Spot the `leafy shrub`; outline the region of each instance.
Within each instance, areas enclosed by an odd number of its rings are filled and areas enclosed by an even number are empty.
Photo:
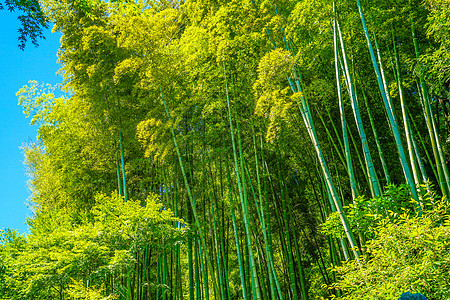
[[[339,289],[343,292],[342,299],[398,299],[403,292],[419,292],[426,296],[428,300],[450,299],[450,258],[448,254],[450,250],[450,206],[445,199],[436,199],[434,195],[428,194],[424,201],[433,202],[433,206],[425,210],[422,216],[415,215],[407,212],[399,215],[392,213],[378,221],[378,225],[374,226],[374,238],[365,245],[366,249],[359,262],[355,260],[346,262],[339,266],[334,268],[340,279],[330,288]]]
[[[114,192],[111,196],[100,194],[96,196],[96,205],[91,209],[90,214],[81,224],[71,224],[63,226],[56,226],[49,232],[36,232],[24,237],[10,231],[0,231],[0,286],[1,296],[10,299],[56,299],[60,295],[68,293],[73,299],[113,299],[120,294],[123,284],[128,279],[122,274],[128,274],[137,264],[144,265],[143,253],[147,250],[156,253],[172,248],[178,243],[182,243],[187,229],[182,220],[174,217],[172,211],[165,209],[158,201],[158,196],[152,194],[144,201],[125,200]],[[104,280],[108,276],[113,279],[114,284],[107,287],[103,286]],[[149,271],[147,281],[153,281],[155,274]],[[148,256],[148,264],[153,263],[157,256]],[[177,221],[183,228],[173,226]]]
[[[368,199],[363,196],[357,197],[352,203],[345,207],[346,211],[346,215],[352,230],[355,235],[363,236],[367,239],[371,239],[375,237],[377,223],[386,218],[390,219],[395,218],[405,213],[412,215],[416,214],[417,204],[410,197],[409,186],[405,184],[398,186],[391,184],[387,186],[383,195],[379,197]],[[337,238],[344,238],[344,231],[337,212],[329,214],[326,222],[322,226],[322,231]],[[431,189],[428,184],[421,187],[422,201],[421,205],[426,209],[431,206],[436,195],[427,194],[427,190]]]

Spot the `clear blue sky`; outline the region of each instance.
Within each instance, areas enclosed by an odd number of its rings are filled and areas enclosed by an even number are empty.
[[[29,196],[26,173],[23,163],[24,158],[21,146],[30,141],[36,141],[36,126],[29,126],[29,119],[26,119],[15,95],[18,90],[30,80],[36,80],[40,83],[49,83],[53,85],[59,84],[63,79],[55,74],[59,68],[56,54],[59,47],[60,34],[54,34],[49,30],[45,31],[46,40],[39,40],[39,47],[34,47],[30,42],[23,51],[19,49],[17,38],[20,25],[17,19],[17,15],[1,9],[0,14],[0,107],[1,111],[0,118],[0,228],[11,228],[16,229],[23,233],[27,232],[26,217],[32,215],[26,204]]]

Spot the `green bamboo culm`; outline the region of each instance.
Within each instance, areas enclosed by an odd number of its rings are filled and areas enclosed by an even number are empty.
[[[265,248],[266,254],[267,266],[269,277],[269,281],[271,298],[275,300],[278,297],[275,291],[275,287],[278,285],[277,290],[279,287],[278,281],[274,266],[273,259],[273,255],[269,243],[267,223],[265,217],[264,209],[265,197],[263,201],[260,176],[258,159],[256,143],[256,139],[254,131],[254,127],[252,123],[253,133],[253,143],[255,160],[255,164],[257,179],[258,190],[260,210],[261,217],[260,221],[263,234]],[[261,150],[263,153],[262,141],[261,137]]]
[[[205,299],[210,300],[209,289],[208,272],[206,267],[203,261],[204,261],[203,257],[204,257],[202,253],[200,241],[198,241],[198,245],[200,260],[200,264],[202,273],[203,281],[204,281],[203,286],[204,284]]]
[[[227,300],[231,299],[229,280],[228,273],[228,256],[226,255],[225,240],[225,221],[224,208],[224,204],[222,201],[222,218],[218,218],[218,227],[223,229],[222,230],[218,229],[219,247],[220,252],[217,259],[221,259],[223,268],[222,273],[224,285],[224,296]],[[222,200],[224,198],[223,189],[223,177],[220,173],[220,183],[221,187],[220,196]],[[216,195],[215,200],[215,205],[218,211],[219,209],[218,199]],[[220,172],[222,172],[222,168],[220,163]],[[217,162],[215,160],[215,166],[217,166]],[[222,220],[222,224],[220,224],[220,220]],[[211,185],[214,186],[214,185],[211,181]],[[213,176],[210,177],[213,178]]]
[[[306,282],[305,273],[303,268],[302,259],[301,253],[299,247],[299,243],[296,235],[294,231],[292,235],[294,246],[295,252],[297,256],[297,262],[299,278],[300,283],[300,287],[302,298],[304,300],[309,300],[309,296],[308,291],[306,286]],[[295,223],[294,218],[292,210],[288,210],[289,216],[288,216],[290,220],[293,220],[294,225]]]
[[[343,205],[337,193],[326,163],[319,143],[317,137],[312,119],[311,112],[308,102],[301,87],[301,79],[294,66],[292,70],[294,77],[292,80],[288,75],[287,79],[293,93],[293,96],[297,104],[308,133],[310,137],[319,160],[323,175],[326,181],[327,189],[337,208],[337,211],[344,229],[344,231],[348,239],[356,259],[359,260],[359,251],[356,242],[345,215],[343,211]],[[295,56],[291,48],[287,47],[293,56]],[[284,34],[282,38],[286,41]],[[267,31],[270,39],[270,34],[268,30]],[[275,43],[274,46],[276,48]]]
[[[419,81],[422,99],[422,105],[429,134],[436,165],[438,175],[437,179],[438,179],[440,188],[443,195],[448,197],[450,190],[450,178],[448,170],[442,150],[440,143],[439,134],[435,125],[434,119],[430,103],[428,89],[422,74],[423,70],[419,70]],[[420,55],[415,29],[414,18],[413,19],[411,0],[410,2],[411,15],[410,18],[412,35],[415,54],[417,60],[419,59]]]
[[[241,203],[242,211],[244,222],[244,227],[247,245],[251,277],[251,282],[252,294],[254,298],[260,300],[261,298],[259,286],[257,276],[256,268],[253,255],[251,235],[249,225],[249,218],[246,193],[245,182],[245,173],[243,171],[243,158],[242,151],[240,143],[240,137],[238,141],[239,145],[240,168],[239,168],[236,145],[232,120],[231,107],[228,90],[228,86],[227,79],[225,74],[225,83],[229,122],[232,142],[234,162],[235,164],[236,179],[238,184],[239,196]],[[224,67],[224,75],[225,73],[225,65]]]
[[[209,270],[213,270],[211,261],[207,249],[208,251],[205,240],[202,228],[201,228],[196,208],[195,204],[195,200],[191,192],[184,167],[177,141],[176,136],[172,124],[170,124],[170,128],[178,158],[178,160],[183,177],[186,188],[191,206],[194,219],[194,223],[198,231],[200,239],[206,258],[207,266]],[[169,122],[171,122],[171,118],[167,107],[165,99],[162,92],[162,90],[160,87],[160,93],[163,103]],[[214,273],[211,276],[213,283],[213,288],[216,295],[220,295]]]
[[[338,97],[340,114],[341,116],[342,132],[344,143],[345,154],[346,160],[347,170],[349,177],[352,196],[352,199],[356,199],[357,195],[358,195],[356,185],[352,164],[349,144],[348,139],[346,123],[345,115],[342,98],[341,79],[339,71],[339,59],[337,41],[337,35],[336,30],[337,24],[336,15],[334,17],[333,27],[334,39],[334,43],[335,65],[336,78]],[[336,14],[335,9],[335,2],[333,2],[333,8],[334,14]]]
[[[333,201],[339,216],[345,232],[351,246],[353,252],[356,259],[359,260],[359,251],[356,242],[345,215],[343,211],[343,205],[337,193],[321,149],[317,136],[308,102],[301,86],[301,77],[294,66],[292,70],[294,75],[295,84],[294,86],[293,80],[288,76],[287,78],[292,91],[294,95],[299,95],[295,97],[298,107],[303,119],[305,126],[310,137],[319,160],[323,175],[325,179],[328,193],[330,197]]]
[[[217,227],[216,225],[214,209],[213,200],[211,195],[209,195],[210,200],[210,204],[211,220],[213,224],[213,243],[215,250],[216,253],[217,267],[219,278],[221,297],[221,299],[225,299],[225,286],[226,284],[224,280],[223,271],[220,254],[220,247],[218,239]]]
[[[411,121],[408,112],[406,112],[407,124],[408,122],[410,129],[411,127],[411,137],[412,145],[414,150],[414,154],[416,158],[420,173],[421,174],[422,182],[427,182],[429,177],[428,176],[424,166],[423,163],[420,152],[419,151],[419,147],[417,144],[416,138],[415,137],[412,133]]]
[[[173,290],[174,300],[178,300],[180,298],[180,294],[179,289],[182,285],[181,280],[181,276],[180,255],[181,253],[179,244],[176,245],[175,254],[175,281]],[[178,193],[177,166],[177,161],[175,157],[174,162],[174,172],[173,185],[174,191],[173,196],[174,200],[174,205],[173,209],[175,218],[178,218]],[[175,222],[174,226],[178,229],[178,222]]]
[[[188,267],[188,278],[189,296],[189,300],[195,300],[195,293],[194,272],[193,252],[193,248],[192,235],[190,232],[188,238],[187,236]],[[187,218],[187,222],[190,223],[192,222],[191,211],[188,206]]]
[[[167,253],[164,249],[163,254],[162,261],[162,265],[163,273],[162,271],[163,277],[163,283],[165,287],[169,287],[170,290],[170,288],[168,280],[168,268],[167,257]],[[162,294],[163,296],[163,300],[167,300],[167,291],[164,287]]]
[[[333,128],[333,130],[335,134],[335,136],[338,141],[341,151],[338,151],[345,154],[345,148],[338,132],[338,130],[335,124],[335,120],[333,118],[330,113],[330,111],[327,107],[326,110],[329,122],[330,122]],[[341,89],[341,94],[342,92],[342,87]],[[346,166],[346,164],[343,165]],[[348,136],[347,137],[348,139]]]
[[[116,155],[116,167],[117,171],[118,187],[118,191],[119,195],[123,196],[122,191],[121,185],[122,185],[121,183],[120,168],[119,158],[117,157],[117,153],[116,151],[115,157]],[[117,148],[115,149],[117,150]]]
[[[301,114],[310,137],[319,160],[319,161],[329,194],[335,206],[344,229],[344,231],[348,239],[355,257],[355,258],[359,260],[359,251],[355,239],[351,230],[344,212],[342,203],[337,193],[321,149],[320,145],[318,141],[308,103],[301,87],[300,79],[294,67],[293,71],[295,78],[295,87],[290,78],[288,78],[292,90],[295,95],[300,95],[297,99],[297,103]]]
[[[226,167],[228,180],[229,194],[230,203],[231,207],[232,221],[233,225],[235,242],[236,248],[239,267],[241,285],[243,297],[244,300],[248,300],[245,280],[245,276],[243,263],[241,255],[240,244],[238,234],[237,224],[235,215],[234,211],[234,207],[231,182],[230,169],[227,160],[227,164]]]
[[[283,297],[279,281],[276,272],[274,265],[273,256],[273,249],[272,236],[271,227],[270,216],[271,215],[267,214],[267,218],[263,221],[267,229],[267,233],[268,255],[270,259],[269,264],[270,264],[271,272],[275,284],[277,295],[280,300],[283,300]],[[269,212],[269,199],[267,186],[267,182],[268,172],[263,171],[263,175],[264,191],[264,197],[265,211]],[[263,170],[267,170],[267,164],[265,160],[264,153],[263,140],[260,136],[261,153],[263,166],[262,167]],[[277,299],[275,295],[274,299]],[[266,166],[266,168],[263,167]]]
[[[122,169],[123,185],[124,201],[127,202],[127,191],[126,185],[125,166],[124,159],[123,144],[123,140],[122,133],[123,132],[119,131],[119,143],[121,159]]]
[[[395,40],[393,36],[393,46],[395,63],[394,72],[395,76],[396,74],[396,79],[399,92],[400,104],[402,112],[405,133],[407,144],[408,153],[409,155],[411,168],[413,173],[413,177],[416,185],[418,187],[420,183],[419,174],[415,157],[414,148],[412,140],[413,133],[406,111],[406,105],[404,97],[403,87],[400,69],[400,61]]]
[[[419,215],[423,214],[422,213],[422,209],[420,205],[418,195],[416,189],[405,154],[402,143],[399,130],[395,118],[392,107],[390,105],[386,93],[379,68],[377,63],[367,27],[364,16],[360,0],[357,0],[357,4],[366,39],[372,62],[376,75],[379,87],[385,107],[388,117],[394,136],[404,174],[407,182],[410,188],[410,191],[416,203]]]
[[[346,81],[348,86],[350,99],[353,112],[358,131],[361,141],[364,155],[365,163],[368,173],[370,179],[369,183],[372,191],[372,196],[377,197],[381,195],[380,187],[373,163],[370,151],[368,145],[368,143],[361,117],[358,103],[357,103],[355,87],[350,73],[347,61],[347,57],[344,43],[338,20],[337,20],[335,15],[335,25],[337,29],[338,34],[341,47],[342,54],[344,67],[344,75],[347,79]]]
[[[276,157],[277,160],[278,178],[280,186],[283,216],[284,233],[286,237],[287,241],[286,242],[287,246],[286,250],[287,254],[287,258],[289,274],[292,297],[294,300],[298,300],[298,295],[297,291],[295,274],[294,269],[294,262],[292,245],[289,225],[290,221],[288,218],[286,199],[287,197],[284,186],[281,176],[281,172],[278,154]],[[278,144],[277,146],[277,151],[279,154]]]
[[[393,108],[392,99],[390,95],[390,91],[387,82],[384,70],[384,67],[381,55],[381,51],[379,46],[377,37],[375,33],[374,32],[373,37],[375,44],[376,53],[377,55],[378,65],[384,90],[384,92],[387,98],[390,109],[392,109]],[[394,113],[394,119],[396,123],[395,115]],[[394,75],[395,77],[395,73],[394,71]]]
[[[195,299],[197,300],[201,300],[202,293],[202,289],[200,280],[199,259],[199,253],[197,239],[194,239],[193,245],[194,249],[194,271],[195,277],[194,275],[195,285]]]
[[[328,129],[328,128],[323,117],[321,113],[317,113],[321,122],[321,123],[323,126],[327,135],[329,143],[332,144],[339,158],[339,159],[346,170],[347,171],[348,171],[348,167],[346,163],[346,160],[344,159],[340,150],[337,143],[336,142],[336,138],[333,137]],[[334,120],[330,120],[333,125],[334,127]],[[344,152],[345,154],[345,149]]]
[[[378,152],[379,158],[381,162],[383,170],[383,172],[385,176],[386,184],[390,184],[391,182],[389,172],[387,168],[387,164],[385,160],[377,130],[376,131],[375,121],[374,121],[368,100],[364,90],[362,90],[362,93],[367,113],[369,117],[370,122],[372,131],[374,137]]]
[[[132,300],[131,282],[131,275],[132,271],[131,268],[127,271],[126,276],[126,299],[128,300]]]
[[[298,247],[299,243],[297,242],[296,233],[292,230],[292,226],[287,226],[287,224],[295,224],[292,213],[292,209],[287,209],[288,207],[292,207],[290,200],[289,194],[286,188],[286,185],[283,179],[285,176],[282,172],[280,165],[279,155],[277,155],[277,166],[279,175],[279,179],[281,190],[282,196],[281,194],[284,223],[286,230],[287,243],[288,257],[293,266],[295,262],[294,255],[294,249],[297,256],[298,275],[299,277],[301,298],[305,300],[309,298],[306,288],[304,274],[300,252]],[[277,152],[280,153],[279,149],[277,143]],[[297,279],[294,284],[296,290]]]
[[[423,150],[424,150],[425,154],[426,157],[429,162],[433,161],[427,147],[423,137],[418,129],[416,122],[414,120],[411,115],[409,111],[407,109],[408,120],[411,122],[414,129],[417,134],[419,140]],[[434,164],[430,163],[430,166],[432,170],[433,174],[436,179],[438,178],[438,174],[436,168],[436,167]]]

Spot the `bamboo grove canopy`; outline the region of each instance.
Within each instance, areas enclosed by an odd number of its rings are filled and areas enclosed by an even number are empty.
[[[56,98],[53,87],[31,81],[18,92],[19,102],[32,123],[39,127],[37,142],[25,147],[25,161],[30,179],[32,216],[28,221],[31,233],[24,237],[11,230],[2,230],[0,293],[7,299],[265,299],[317,299],[358,295],[354,287],[346,286],[338,267],[345,261],[356,270],[375,256],[378,238],[393,236],[377,229],[378,223],[418,228],[438,226],[442,238],[448,230],[445,208],[450,186],[447,164],[449,155],[450,5],[447,0],[339,0],[230,0],[145,1],[45,0],[40,3],[44,15],[62,35],[59,56],[65,96]],[[421,292],[438,300],[448,294],[450,261],[445,258],[428,269],[442,280],[440,288],[417,275],[386,288],[386,299],[396,299],[404,292]],[[366,274],[353,282],[360,287],[383,284]],[[444,253],[450,238],[430,244],[439,248],[422,253]],[[411,255],[418,258],[421,249]],[[410,222],[419,219],[417,227]],[[416,239],[427,239],[425,233]],[[427,223],[430,212],[434,219]]]

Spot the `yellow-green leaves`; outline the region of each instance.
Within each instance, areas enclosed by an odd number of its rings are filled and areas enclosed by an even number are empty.
[[[51,227],[44,231],[34,231],[25,238],[13,232],[0,231],[1,239],[0,254],[4,255],[5,271],[9,278],[5,287],[9,290],[15,289],[14,296],[22,295],[22,299],[55,299],[59,293],[67,293],[76,299],[114,299],[120,292],[114,288],[104,289],[105,277],[120,279],[122,272],[126,272],[139,261],[135,257],[142,256],[146,248],[156,252],[172,248],[183,239],[185,230],[173,226],[173,221],[184,226],[183,221],[174,217],[172,212],[159,203],[156,195],[150,194],[145,201],[130,200],[125,203],[120,195],[114,193],[110,196],[99,194],[96,198],[96,205],[85,218],[76,223],[62,223],[51,217],[54,213],[60,219],[64,219],[65,210],[55,209],[47,214],[35,216],[37,220],[44,217]],[[147,274],[153,274],[150,269]]]
[[[286,50],[282,49],[276,49],[266,54],[260,61],[258,68],[258,79],[255,86],[256,89],[260,88],[264,90],[278,90],[284,88],[287,84],[287,76],[292,73],[292,69],[294,62],[293,58],[290,53]]]
[[[179,230],[168,224],[171,222],[183,222],[182,220],[174,218],[172,212],[168,209],[165,210],[162,203],[157,203],[158,197],[153,194],[148,196],[145,201],[129,200],[125,203],[122,197],[116,193],[109,196],[100,193],[96,198],[97,204],[93,207],[92,212],[94,219],[94,224],[100,236],[104,236],[108,239],[113,239],[116,243],[120,240],[120,249],[125,249],[130,246],[135,247],[142,247],[149,246],[154,244],[154,239],[171,238],[173,234]]]
[[[257,98],[255,112],[258,115],[269,119],[269,123],[267,132],[266,139],[273,142],[277,137],[281,128],[281,122],[288,119],[288,111],[292,108],[294,103],[290,97],[291,93],[287,77],[292,71],[294,60],[288,51],[281,49],[276,49],[265,55],[260,61],[258,68],[258,78],[253,87]]]
[[[194,74],[198,74],[201,70],[202,64],[204,68],[209,54],[208,47],[209,49],[209,36],[207,31],[205,28],[194,26],[189,26],[184,32],[179,43],[179,47],[180,53],[184,58],[184,62],[187,68],[187,71],[193,72]]]
[[[147,120],[140,122],[137,127],[137,136],[139,140],[144,147],[145,151],[145,157],[153,157],[157,159],[164,159],[168,154],[172,153],[173,149],[172,145],[165,141],[170,140],[170,136],[169,125],[167,122],[163,123],[159,120],[152,118]]]
[[[49,84],[43,84],[39,85],[37,81],[28,81],[28,85],[24,85],[17,93],[18,100],[19,104],[23,107],[23,111],[27,118],[31,117],[31,124],[45,124],[54,123],[56,120],[48,117],[56,101],[64,101],[64,98],[57,98],[56,100],[54,93],[55,87],[53,87]]]
[[[448,225],[434,224],[432,213],[424,212],[423,217],[410,217],[406,214],[401,215],[398,219],[382,223],[376,227],[377,234],[376,238],[366,244],[367,252],[361,259],[359,264],[349,261],[334,269],[339,273],[339,280],[335,287],[343,291],[342,299],[397,299],[400,294],[406,291],[422,292],[430,299],[447,299],[450,295],[449,285],[450,285],[448,252],[450,248],[450,229]],[[442,212],[448,217],[448,211]]]
[[[112,294],[105,296],[105,287],[101,286],[97,288],[95,287],[86,287],[82,280],[75,280],[72,278],[73,283],[69,285],[68,295],[73,299],[77,299],[98,300],[107,300],[118,299],[120,295]]]
[[[113,30],[117,36],[117,44],[123,52],[125,60],[120,63],[115,72],[115,81],[126,70],[135,72],[139,71],[137,78],[143,80],[147,83],[153,83],[153,87],[159,86],[153,82],[160,82],[170,75],[173,70],[174,55],[175,53],[173,48],[180,34],[180,11],[173,9],[167,9],[157,13],[146,10],[140,13],[127,13],[123,15],[123,11],[119,10],[110,17],[114,23]],[[143,85],[141,88],[147,88]]]

